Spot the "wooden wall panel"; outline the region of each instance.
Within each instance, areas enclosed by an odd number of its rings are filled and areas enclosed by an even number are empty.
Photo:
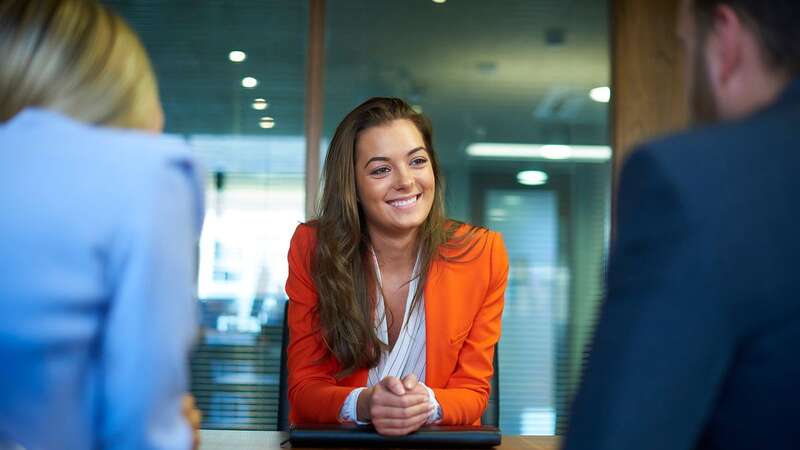
[[[305,120],[306,142],[305,181],[306,197],[305,201],[306,221],[315,218],[320,179],[320,146],[323,122],[325,47],[325,0],[309,0],[309,18],[308,51],[306,71],[306,89]]]
[[[681,128],[685,125],[688,117],[683,91],[683,75],[682,50],[675,31],[680,0],[611,0],[612,58],[612,137],[615,186],[623,162],[635,145],[649,138]]]

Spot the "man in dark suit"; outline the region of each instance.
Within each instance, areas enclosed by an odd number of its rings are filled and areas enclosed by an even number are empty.
[[[683,3],[678,33],[686,48],[688,89],[696,125],[692,131],[646,144],[633,153],[622,173],[619,192],[617,237],[612,248],[608,287],[585,378],[574,403],[565,443],[566,450],[800,449],[800,147],[800,0],[689,0]]]

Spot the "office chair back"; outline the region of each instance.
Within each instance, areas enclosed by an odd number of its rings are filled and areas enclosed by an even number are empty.
[[[491,390],[486,408],[481,418],[481,424],[483,425],[494,426],[499,428],[500,420],[499,383],[499,343],[495,347],[493,363],[494,370],[490,383]]]
[[[289,407],[288,396],[288,384],[287,349],[289,340],[288,319],[288,306],[289,302],[287,301],[284,307],[284,313],[281,352],[277,427],[278,431],[289,431],[288,411]],[[486,425],[499,427],[500,412],[499,397],[499,346],[495,347],[493,366],[494,364],[494,370],[493,375],[490,381],[491,393],[485,410],[481,419],[481,424]]]
[[[280,361],[279,394],[278,400],[277,431],[288,431],[289,427],[288,412],[289,408],[288,395],[288,381],[287,350],[289,341],[288,312],[289,301],[285,301],[284,309]]]

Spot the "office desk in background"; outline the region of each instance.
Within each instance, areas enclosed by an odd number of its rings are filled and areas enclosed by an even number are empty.
[[[280,443],[288,439],[288,433],[273,431],[244,431],[222,430],[201,430],[201,445],[200,450],[281,450]],[[503,436],[501,446],[494,448],[498,450],[558,450],[559,438],[555,436]],[[285,448],[290,448],[288,442]]]

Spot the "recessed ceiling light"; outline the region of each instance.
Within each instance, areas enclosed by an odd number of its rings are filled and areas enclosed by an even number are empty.
[[[253,88],[257,86],[258,84],[258,80],[252,77],[246,77],[242,79],[241,84],[243,87],[248,88]]]
[[[252,104],[252,108],[255,110],[263,110],[267,109],[268,105],[267,101],[265,99],[261,98],[255,98]]]
[[[274,118],[265,116],[260,119],[259,124],[260,127],[266,129],[270,129],[274,127],[275,123]]]
[[[611,92],[609,87],[603,86],[605,87],[598,87],[591,89],[589,95],[591,99],[597,102],[606,103],[610,102]]]
[[[542,185],[546,183],[548,179],[548,175],[544,172],[540,171],[522,171],[517,174],[517,179],[520,184],[525,185],[531,186]]]
[[[431,0],[435,3],[438,4],[442,4],[446,2],[446,0]]]
[[[246,53],[242,51],[236,50],[230,52],[228,56],[230,61],[238,63],[239,62],[243,62],[246,58]]]

